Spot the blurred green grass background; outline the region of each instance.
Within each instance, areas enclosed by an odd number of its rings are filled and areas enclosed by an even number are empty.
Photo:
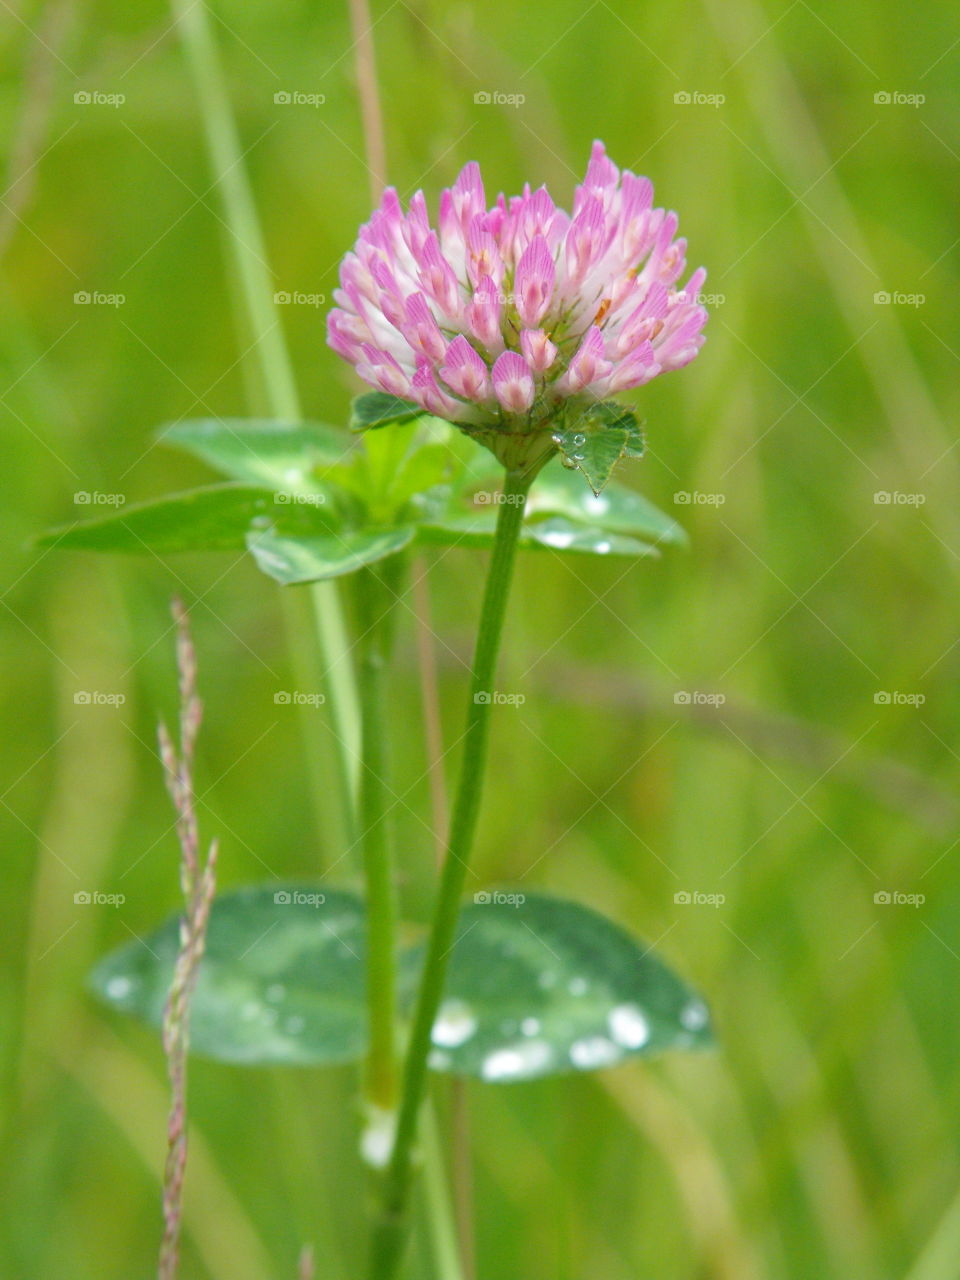
[[[566,203],[596,135],[620,165],[650,174],[718,294],[702,356],[639,397],[652,451],[629,478],[688,527],[692,548],[644,565],[530,556],[521,566],[499,683],[527,701],[499,713],[476,867],[479,877],[549,887],[601,908],[649,940],[710,997],[723,1045],[716,1055],[627,1066],[601,1076],[498,1089],[471,1085],[480,1280],[947,1280],[960,1274],[956,676],[960,535],[956,415],[958,58],[955,6],[810,2],[436,4],[375,0],[374,19],[390,174],[404,196],[422,185],[431,203],[468,158],[480,160],[489,191],[545,182]],[[243,560],[118,561],[24,549],[42,527],[83,515],[78,490],[145,498],[207,478],[201,466],[153,445],[156,425],[183,417],[265,410],[184,56],[163,5],[55,2],[3,6],[0,105],[7,177],[0,211],[3,458],[3,812],[6,834],[0,1001],[3,1153],[0,1273],[21,1280],[129,1280],[152,1273],[167,1094],[153,1035],[102,1013],[82,990],[91,962],[177,907],[176,851],[153,745],[156,718],[174,707],[170,593],[191,603],[207,711],[199,774],[204,832],[221,835],[221,885],[320,873],[340,855],[318,838],[301,735],[327,736],[324,713],[274,705],[275,691],[295,687],[278,590]],[[293,1275],[300,1243],[314,1240],[322,1278],[358,1275],[365,1190],[355,1151],[354,1073],[244,1072],[197,1063],[191,1077],[193,1122],[184,1277],[243,1280]],[[370,207],[346,7],[230,1],[213,9],[278,291],[332,294],[338,261]],[[405,613],[392,695],[405,913],[422,922],[432,901],[433,855],[412,618]],[[435,558],[429,574],[446,738],[457,735],[483,558],[457,550]],[[309,416],[341,423],[356,384],[323,342],[324,307],[278,307]],[[80,888],[126,895],[122,908],[75,906]],[[79,690],[124,694],[123,707],[75,705]],[[121,306],[75,304],[78,291],[125,295]],[[724,694],[721,708],[676,702],[683,691]],[[721,907],[677,903],[682,891],[725,895]],[[326,96],[321,107],[274,102],[290,91]],[[920,907],[874,901],[882,892],[925,895]],[[475,102],[476,93],[523,95],[519,107]],[[879,292],[925,296],[922,305],[875,302]],[[75,101],[76,93],[125,95],[121,105]],[[676,504],[676,493],[720,495],[723,502]],[[882,94],[924,94],[922,105],[874,100]],[[876,492],[920,495],[923,501],[876,503]],[[421,1246],[410,1275],[434,1274]],[[674,98],[723,94],[720,106]]]

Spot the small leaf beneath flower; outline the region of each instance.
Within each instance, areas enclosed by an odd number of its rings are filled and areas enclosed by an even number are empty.
[[[384,529],[346,530],[324,536],[291,538],[279,536],[269,531],[250,533],[247,544],[261,570],[281,584],[294,585],[342,576],[399,552],[411,542],[415,531],[410,525]]]
[[[433,1031],[433,1069],[500,1083],[609,1067],[629,1058],[669,1050],[707,1047],[712,1041],[708,1011],[700,997],[645,946],[609,919],[577,903],[545,895],[504,891],[479,894],[461,913],[443,1000]]]
[[[216,1060],[247,1065],[276,1064],[300,1065],[348,1062],[362,1057],[366,1043],[364,955],[365,951],[365,914],[362,901],[352,894],[305,885],[273,884],[226,893],[215,899],[211,911],[205,949],[191,1006],[190,1051]],[[89,979],[92,989],[108,1005],[160,1028],[179,943],[179,919],[174,917],[144,939],[127,943],[100,962]]]
[[[350,427],[352,431],[363,431],[383,427],[393,423],[406,422],[426,414],[424,409],[417,405],[403,400],[384,392],[374,391],[362,395],[354,399],[351,410]]]
[[[564,465],[581,471],[596,495],[600,494],[617,464],[624,457],[638,458],[643,454],[643,435],[638,421],[632,411],[612,402],[602,402],[591,406],[575,417],[572,423],[568,421],[553,437],[559,447]]]
[[[288,494],[240,483],[202,487],[148,503],[125,506],[102,518],[55,529],[38,538],[38,545],[55,546],[62,549],[161,554],[185,551],[243,550],[247,534],[259,525],[292,534],[314,534],[330,527],[335,514],[326,510],[321,494],[312,502],[290,502]]]
[[[319,423],[258,419],[201,419],[180,422],[162,429],[158,436],[161,442],[184,449],[232,479],[296,493],[317,491],[316,473],[319,468],[335,465],[346,455],[353,443],[345,433]]]

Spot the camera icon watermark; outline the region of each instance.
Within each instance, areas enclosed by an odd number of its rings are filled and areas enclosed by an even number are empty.
[[[722,707],[726,702],[726,694],[717,692],[679,690],[675,692],[673,696],[674,705],[689,706],[699,706]]]
[[[101,706],[120,707],[126,703],[126,695],[120,692],[115,693],[82,690],[74,692],[73,699],[74,706]]]
[[[674,893],[674,904],[681,905],[707,906],[718,908],[726,903],[726,895],[722,893],[708,893],[697,890],[689,891],[682,890]]]
[[[882,690],[874,692],[873,699],[874,705],[885,706],[903,706],[920,707],[926,703],[926,695],[918,692],[907,692]]]
[[[73,902],[77,905],[103,905],[117,907],[122,906],[126,901],[126,896],[121,893],[105,893],[98,890],[82,890],[73,893]]]
[[[74,505],[111,506],[118,507],[125,504],[126,498],[125,494],[111,493],[104,493],[97,491],[76,491],[73,496]]]
[[[675,105],[702,105],[717,108],[723,105],[726,101],[726,96],[722,93],[708,93],[697,90],[693,91],[678,91],[673,94],[673,101]]]
[[[673,502],[677,505],[710,506],[717,507],[724,505],[726,501],[726,495],[718,492],[711,493],[696,491],[676,491],[673,496]]]
[[[305,92],[297,90],[278,91],[273,94],[273,102],[277,105],[303,105],[316,108],[326,104],[326,96],[321,93]]]
[[[494,905],[520,907],[526,902],[526,895],[518,892],[506,892],[498,890],[477,891],[473,896],[474,905]]]
[[[505,106],[517,108],[523,106],[526,101],[526,96],[521,93],[508,93],[498,90],[478,91],[473,94],[474,105],[486,105]]]
[[[318,493],[302,493],[274,492],[274,503],[278,505],[293,505],[320,506],[326,503],[326,495]]]
[[[298,890],[279,890],[274,893],[273,898],[275,905],[284,905],[307,906],[318,908],[324,905],[326,901],[326,897],[323,893]]]
[[[912,292],[880,290],[873,293],[873,301],[875,305],[884,305],[907,306],[915,308],[925,305],[926,301],[926,295],[918,292]]]
[[[918,907],[926,903],[926,895],[919,893],[905,893],[901,891],[896,890],[892,891],[878,891],[873,894],[873,902],[878,905],[904,905]]]
[[[90,291],[82,290],[74,292],[73,299],[74,305],[93,306],[107,306],[118,308],[126,303],[126,295],[119,293],[109,293],[98,291]]]
[[[312,692],[280,690],[274,693],[273,700],[275,705],[286,705],[303,706],[317,708],[325,704],[326,698],[322,692]]]
[[[877,105],[903,105],[918,107],[926,103],[926,95],[922,93],[908,93],[900,91],[876,91],[873,96],[873,102]]]
[[[911,506],[917,507],[925,505],[927,499],[925,494],[917,492],[887,491],[876,491],[873,496],[874,505]]]
[[[310,292],[281,290],[274,293],[273,300],[276,305],[293,305],[310,306],[316,309],[325,305],[327,300],[325,292]]]
[[[509,693],[498,691],[479,691],[474,694],[473,700],[476,705],[501,705],[518,707],[524,705],[527,697],[521,693]]]
[[[122,93],[109,93],[98,90],[77,90],[72,97],[75,105],[89,105],[119,107],[126,103],[126,95]]]
[[[474,505],[525,505],[527,494],[507,493],[497,490],[479,490],[473,496]]]

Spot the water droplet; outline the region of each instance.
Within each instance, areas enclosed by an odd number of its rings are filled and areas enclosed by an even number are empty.
[[[368,1165],[376,1169],[384,1169],[389,1162],[393,1147],[396,1129],[396,1113],[376,1107],[370,1107],[367,1116],[367,1123],[361,1137],[360,1147],[362,1156]]]
[[[576,433],[573,437],[573,441],[576,446],[583,446],[586,442],[586,436],[582,433]]]
[[[539,537],[540,541],[552,546],[562,549],[568,547],[575,541],[576,537],[575,533],[569,530],[551,529],[546,529],[540,532]]]
[[[540,1020],[534,1017],[527,1017],[520,1023],[520,1029],[522,1034],[529,1037],[537,1034],[541,1028]]]
[[[582,977],[573,977],[568,984],[568,990],[571,995],[579,997],[585,995],[588,989],[588,984],[586,979]]]
[[[601,1036],[596,1036],[577,1041],[571,1046],[570,1053],[571,1062],[578,1068],[587,1070],[609,1065],[617,1061],[621,1055],[620,1049],[610,1040]]]
[[[275,983],[270,985],[266,990],[265,995],[267,1000],[274,1003],[278,1002],[283,999],[286,993],[286,989],[284,985],[279,983]]]
[[[588,495],[585,501],[585,508],[589,513],[599,515],[605,514],[609,509],[610,504],[609,499],[603,496],[592,495]]]
[[[680,1021],[685,1028],[691,1031],[701,1030],[708,1022],[708,1010],[701,1000],[691,1000],[683,1009],[680,1014]]]
[[[650,1029],[648,1021],[641,1009],[636,1004],[625,1004],[616,1007],[610,1014],[608,1020],[611,1033],[615,1041],[626,1048],[637,1049],[646,1044],[650,1037]]]
[[[117,1000],[121,999],[127,996],[133,988],[133,982],[129,977],[117,975],[111,978],[106,985],[106,992],[109,998]]]
[[[484,1061],[481,1069],[483,1078],[490,1081],[523,1078],[542,1070],[550,1061],[553,1052],[548,1044],[538,1041],[529,1041],[522,1044],[494,1051]]]
[[[434,1044],[445,1047],[454,1048],[462,1044],[473,1035],[477,1027],[477,1019],[471,1010],[463,1001],[449,1000],[442,1006],[433,1028],[432,1037]]]
[[[609,541],[603,540],[596,543],[594,549],[598,554],[605,554],[610,552],[612,545]]]

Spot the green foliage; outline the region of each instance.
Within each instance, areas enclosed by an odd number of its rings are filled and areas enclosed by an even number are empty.
[[[604,1068],[633,1056],[710,1044],[709,1018],[703,1002],[650,951],[609,920],[579,904],[546,895],[490,891],[464,908],[449,970],[446,998],[434,1030],[433,1069],[499,1083]],[[366,1044],[364,985],[364,907],[356,895],[303,884],[270,885],[219,894],[212,907],[207,945],[193,1002],[191,1040],[194,1052],[226,1062],[250,1065],[323,1065],[361,1058]],[[106,1004],[160,1028],[177,950],[178,918],[173,918],[143,939],[129,942],[100,962],[91,978],[92,989]],[[423,955],[417,946],[402,957],[407,1004],[411,1001]]]
[[[632,1056],[707,1046],[711,1041],[707,1007],[652,951],[605,917],[575,902],[541,894],[500,890],[479,893],[461,913],[458,938],[451,957],[444,1002],[434,1029],[433,1069],[502,1083],[609,1067]]]
[[[248,546],[261,570],[282,585],[293,585],[339,577],[402,551],[413,539],[414,531],[410,526],[382,530],[346,530],[325,536],[288,538],[269,532],[253,532],[248,535]]]
[[[85,550],[159,555],[187,551],[244,550],[249,534],[259,528],[269,528],[304,537],[330,526],[330,516],[321,503],[294,504],[284,500],[288,495],[244,484],[226,484],[200,488],[151,502],[125,507],[98,519],[54,529],[37,540],[40,546],[70,550]]]
[[[362,394],[353,400],[351,409],[350,426],[351,430],[360,432],[409,421],[425,415],[423,409],[417,405],[380,391],[373,391]]]
[[[360,899],[342,891],[321,891],[315,886],[279,883],[218,895],[211,911],[205,951],[192,1003],[191,1050],[198,1054],[226,1062],[249,1065],[278,1064],[327,1064],[355,1060],[362,1052],[366,1037],[364,1021],[364,911]],[[173,917],[143,940],[132,940],[103,960],[91,975],[92,990],[109,1005],[160,1028],[178,948],[179,917]]]
[[[67,549],[165,553],[188,550],[234,550],[248,547],[260,569],[280,583],[291,585],[341,576],[403,550],[412,543],[489,547],[493,543],[501,470],[491,456],[445,422],[420,414],[393,421],[389,430],[372,432],[360,442],[321,424],[232,419],[188,421],[166,429],[159,438],[202,459],[235,481],[119,510],[97,520],[53,530],[41,542]],[[650,556],[662,544],[683,543],[681,528],[640,495],[613,484],[602,494],[593,494],[554,461],[538,477],[526,506],[521,547],[593,555]],[[612,438],[621,457],[634,420],[629,411],[603,404],[594,408],[590,421],[601,421],[588,470],[593,477],[603,455],[613,467]]]
[[[269,419],[200,419],[184,421],[162,429],[158,436],[162,442],[185,450],[233,480],[266,486],[276,491],[293,494],[322,493],[323,488],[318,482],[322,470],[336,465],[350,446],[342,431],[319,423],[290,423]]]
[[[644,448],[643,436],[638,420],[632,411],[614,402],[602,402],[590,406],[576,414],[569,413],[562,428],[554,436],[565,465],[583,473],[595,495],[599,496],[620,460],[624,458],[640,458]]]

